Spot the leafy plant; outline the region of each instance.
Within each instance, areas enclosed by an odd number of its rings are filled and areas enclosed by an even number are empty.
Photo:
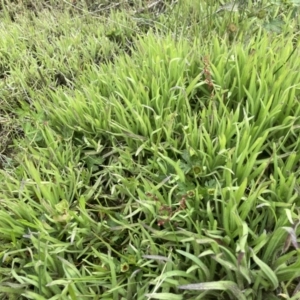
[[[294,8],[273,3],[239,3],[238,9],[223,9],[217,12],[220,3],[191,1],[166,4],[160,14],[155,15],[143,8],[144,3],[134,3],[136,10],[118,2],[100,3],[99,11],[90,3],[75,3],[67,10],[55,2],[45,11],[46,4],[35,7],[34,16],[20,3],[15,7],[5,6],[2,31],[0,97],[5,118],[0,119],[2,142],[5,131],[2,120],[19,135],[11,143],[14,155],[1,166],[0,253],[0,299],[206,299],[299,299],[299,163],[300,78],[298,66],[296,14]],[[23,12],[16,18],[16,11]],[[147,26],[139,28],[141,22]]]

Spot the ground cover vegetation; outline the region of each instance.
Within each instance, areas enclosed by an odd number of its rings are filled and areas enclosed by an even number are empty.
[[[181,1],[1,1],[0,17],[0,254],[0,299],[177,299],[300,299],[300,265],[298,240],[300,216],[300,139],[300,100],[299,1],[236,1],[231,3],[189,0]]]

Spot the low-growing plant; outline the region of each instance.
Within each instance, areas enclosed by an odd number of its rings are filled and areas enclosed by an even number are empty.
[[[147,19],[145,11],[111,13],[106,24],[99,22],[99,15],[63,11],[40,11],[36,17],[22,16],[14,23],[5,19],[12,29],[2,30],[1,67],[6,80],[2,82],[1,98],[5,98],[5,111],[13,111],[17,118],[15,125],[24,136],[14,141],[13,163],[6,163],[0,172],[1,201],[0,218],[0,294],[3,299],[179,299],[299,299],[299,293],[299,165],[300,94],[298,66],[299,62],[297,33],[285,25],[277,35],[270,35],[257,15],[240,20],[239,11],[227,10],[214,14],[219,4],[188,1],[183,3],[167,3],[164,13],[153,16],[151,26],[139,30],[137,12]],[[194,18],[205,11],[215,16],[206,19],[207,28],[199,28]],[[248,2],[243,8],[243,14],[257,7]],[[273,13],[268,10],[265,19]],[[297,18],[287,12],[288,18]],[[16,41],[11,51],[12,40]]]

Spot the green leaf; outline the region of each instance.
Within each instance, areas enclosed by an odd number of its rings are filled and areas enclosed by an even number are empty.
[[[152,293],[150,294],[146,294],[145,296],[150,298],[148,299],[152,299],[167,300],[171,300],[169,299],[176,300],[182,300],[184,299],[182,295],[178,295],[171,293]]]
[[[202,283],[190,284],[179,286],[178,287],[179,289],[188,290],[195,290],[202,291],[217,290],[230,291],[237,299],[242,300],[246,300],[246,297],[238,287],[237,284],[231,281],[217,281],[215,282],[208,282]]]
[[[275,290],[277,287],[278,289],[279,283],[277,277],[273,270],[265,263],[262,260],[261,261],[251,248],[252,255],[255,262],[260,268],[265,278],[271,283],[271,286],[272,290]]]
[[[183,171],[180,167],[180,161],[174,162],[176,161],[174,161],[170,158],[161,154],[159,154],[169,165],[173,167],[176,173],[179,178],[179,179],[181,182],[185,182],[185,175]]]
[[[284,22],[278,19],[274,19],[267,23],[263,24],[264,29],[266,29],[266,30],[271,32],[282,33],[282,29],[285,24],[284,23]]]

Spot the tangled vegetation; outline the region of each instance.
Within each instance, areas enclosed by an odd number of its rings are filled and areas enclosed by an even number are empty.
[[[236,1],[226,4],[215,1],[78,1],[5,1],[1,1],[0,47],[0,299],[15,299],[99,299],[103,300],[148,299],[237,299],[241,300],[282,299],[297,300],[300,296],[300,265],[298,239],[300,216],[300,100],[299,1]]]

